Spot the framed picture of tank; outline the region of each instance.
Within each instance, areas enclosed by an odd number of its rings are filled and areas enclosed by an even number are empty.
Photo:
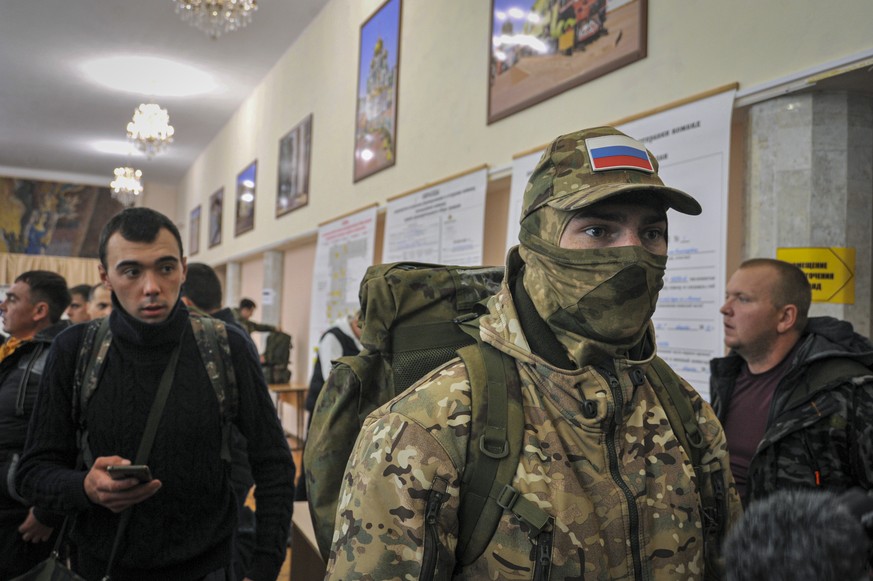
[[[647,53],[647,0],[527,0],[528,9],[520,8],[517,0],[492,0],[489,66],[488,123],[492,123],[545,100],[645,57]]]
[[[189,246],[189,256],[196,255],[199,251],[200,230],[201,218],[201,205],[199,205],[190,211],[190,223]]]
[[[354,182],[394,165],[396,158],[396,130],[401,22],[401,0],[386,0],[361,27],[359,51],[354,156]]]
[[[254,223],[257,160],[255,160],[239,173],[236,180],[235,231],[235,237],[254,229]]]
[[[306,205],[308,201],[313,115],[310,114],[280,139],[279,148],[278,188],[276,202],[276,218]]]
[[[209,204],[209,231],[208,246],[211,248],[221,243],[222,238],[223,203],[224,187],[211,194]]]

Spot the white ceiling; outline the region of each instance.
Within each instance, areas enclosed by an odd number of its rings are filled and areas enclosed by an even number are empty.
[[[0,0],[0,170],[0,176],[14,168],[18,174],[44,172],[106,177],[107,186],[115,167],[131,162],[126,154],[100,152],[93,146],[100,141],[125,142],[126,127],[139,103],[152,99],[150,95],[107,88],[88,78],[82,68],[86,62],[109,56],[152,56],[184,64],[213,76],[216,87],[209,92],[195,97],[155,96],[155,101],[168,110],[176,137],[167,150],[148,161],[143,155],[132,159],[134,165],[143,170],[143,181],[174,185],[242,103],[329,0],[262,0],[248,27],[223,35],[215,40],[181,20],[170,0]]]

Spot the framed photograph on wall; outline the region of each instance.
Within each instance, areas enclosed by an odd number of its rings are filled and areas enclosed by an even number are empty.
[[[209,205],[209,231],[208,246],[211,248],[221,243],[222,239],[223,194],[225,189],[222,187],[210,196]]]
[[[190,223],[189,246],[189,256],[196,255],[199,251],[200,230],[201,218],[201,206],[199,205],[190,211]]]
[[[235,237],[253,229],[254,225],[255,200],[256,192],[256,177],[257,161],[255,160],[237,175],[236,188]]]
[[[519,9],[516,0],[492,0],[489,66],[489,87],[488,120],[489,124],[645,57],[647,53],[647,0],[530,0],[527,10]]]
[[[307,205],[309,198],[309,182],[313,115],[310,114],[292,129],[279,142],[278,188],[276,202],[276,217],[280,216]]]
[[[401,0],[386,0],[361,27],[359,53],[354,158],[354,182],[394,165],[396,158],[396,131],[401,21]]]

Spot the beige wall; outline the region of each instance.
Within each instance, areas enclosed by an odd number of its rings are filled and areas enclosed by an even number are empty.
[[[648,57],[491,125],[486,125],[489,2],[446,0],[439,2],[404,1],[402,24],[397,165],[353,185],[352,168],[356,72],[359,26],[380,5],[380,0],[332,0],[192,166],[178,189],[184,203],[176,220],[186,222],[189,211],[222,185],[226,190],[223,244],[203,252],[202,260],[217,264],[313,230],[316,224],[346,212],[479,165],[506,166],[515,153],[544,144],[557,135],[584,126],[613,121],[732,82],[739,82],[741,90],[872,49],[873,1],[852,0],[830,3],[825,11],[816,0],[797,0],[789,6],[757,0],[714,2],[649,1]],[[311,200],[308,206],[275,219],[278,139],[309,113],[314,113]],[[235,239],[233,235],[233,204],[235,175],[254,159],[259,160],[255,229]]]
[[[264,271],[257,257],[268,248],[285,249],[282,327],[294,335],[294,370],[305,369],[315,229],[318,224],[375,202],[383,205],[388,198],[488,162],[495,174],[488,189],[484,263],[502,263],[509,183],[507,170],[514,154],[544,145],[557,135],[586,126],[614,122],[736,81],[741,92],[843,60],[873,53],[873,1],[851,0],[829,3],[826,10],[815,0],[796,0],[789,5],[755,0],[684,2],[677,0],[648,0],[648,57],[488,126],[486,122],[490,2],[443,0],[436,2],[407,1],[403,3],[398,111],[397,165],[353,184],[353,144],[359,28],[383,0],[332,0],[283,57],[192,166],[178,188],[177,222],[186,224],[191,208],[203,204],[202,232],[206,232],[208,196],[220,187],[226,188],[222,243],[211,250],[201,241],[199,260],[215,265],[242,259],[242,295],[259,300]],[[311,112],[314,116],[309,206],[275,218],[278,140]],[[234,238],[235,176],[254,159],[258,160],[255,230]],[[738,262],[741,250],[742,184],[731,179],[729,265]],[[744,160],[741,144],[734,135],[732,177],[742,175]],[[733,125],[741,131],[744,121],[739,114]],[[384,230],[384,212],[379,213],[379,225]],[[381,233],[377,230],[377,247],[381,249]]]

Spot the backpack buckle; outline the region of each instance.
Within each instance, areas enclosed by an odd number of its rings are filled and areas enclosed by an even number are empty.
[[[507,483],[497,496],[496,501],[500,507],[511,511],[515,504],[520,494],[517,490]]]
[[[479,444],[480,451],[487,456],[494,459],[501,459],[509,455],[509,445],[506,436],[506,430],[490,426],[486,426],[484,434],[480,437]]]

